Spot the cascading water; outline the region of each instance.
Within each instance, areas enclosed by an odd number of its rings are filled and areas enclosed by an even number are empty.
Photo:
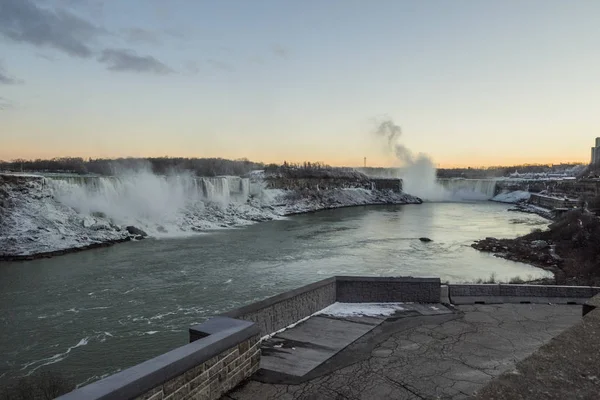
[[[481,200],[488,200],[494,197],[496,188],[496,179],[441,179],[437,181],[447,192],[450,198],[458,201]]]
[[[280,218],[285,215],[314,211],[326,208],[372,204],[396,204],[419,203],[419,199],[406,194],[389,191],[367,190],[362,187],[337,187],[320,190],[299,190],[295,188],[267,188],[263,173],[252,174],[247,178],[229,176],[213,177],[199,177],[189,174],[158,176],[144,170],[130,170],[113,177],[79,176],[0,175],[0,257],[28,257],[33,254],[47,254],[108,244],[130,239],[131,226],[144,231],[152,237],[179,236],[208,230],[241,226]]]
[[[134,225],[155,236],[171,235],[197,229],[207,229],[207,224],[218,209],[227,208],[230,203],[244,204],[248,199],[248,179],[237,177],[206,177],[200,178],[187,174],[182,174],[167,176],[158,176],[148,172],[136,171],[127,173],[114,177],[99,177],[59,179],[46,179],[54,197],[63,204],[72,208],[79,213],[93,217],[106,218],[117,225]]]

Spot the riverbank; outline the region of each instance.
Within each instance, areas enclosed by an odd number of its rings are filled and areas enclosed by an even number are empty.
[[[555,276],[554,283],[561,285],[570,285],[595,286],[600,284],[600,218],[590,213],[579,210],[574,210],[569,212],[550,225],[547,231],[536,230],[526,235],[512,239],[499,239],[490,237],[474,242],[471,247],[481,251],[491,253],[498,257],[519,262],[527,263],[552,272]]]
[[[549,220],[553,220],[554,216],[551,210],[534,204],[530,204],[529,200],[532,194],[525,190],[517,190],[513,191],[502,191],[489,200],[496,202],[515,205],[507,211],[515,212],[519,212],[532,214],[536,214]]]
[[[105,188],[52,180],[33,175],[0,175],[0,261],[14,261],[50,257],[94,248],[105,247],[133,239],[127,228],[132,226],[147,232],[150,237],[164,238],[185,236],[213,230],[232,228],[281,218],[291,215],[344,207],[392,204],[421,204],[421,199],[401,192],[361,188],[297,189],[292,190],[263,188],[259,183],[253,193],[242,199],[237,199],[227,190],[224,196],[216,194],[209,198],[199,196],[197,191],[182,185],[182,179],[188,179],[187,184],[194,181],[186,177],[174,179],[147,174],[142,174],[101,191]],[[227,187],[227,178],[222,178]],[[218,188],[210,187],[216,193]]]

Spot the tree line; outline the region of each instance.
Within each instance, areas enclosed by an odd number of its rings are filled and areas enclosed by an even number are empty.
[[[264,164],[250,161],[246,159],[231,160],[219,158],[181,158],[164,157],[148,158],[84,159],[80,157],[60,157],[62,158],[27,160],[19,159],[8,161],[0,161],[0,170],[18,172],[74,173],[79,174],[113,175],[123,170],[147,168],[156,174],[165,174],[184,171],[191,171],[199,176],[237,175],[238,176],[246,174],[253,170],[264,168]]]
[[[475,168],[471,167],[463,168],[441,168],[437,169],[437,174],[438,178],[452,178],[459,177],[475,179],[480,178],[506,177],[515,172],[522,174],[535,173],[560,173],[565,172],[577,167],[581,166],[581,163],[566,163],[557,165],[545,164],[527,164],[508,166],[496,166]]]

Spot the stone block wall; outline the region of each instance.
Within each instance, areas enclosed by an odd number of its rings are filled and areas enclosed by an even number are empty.
[[[222,315],[227,317],[241,319],[254,322],[259,329],[262,337],[286,327],[332,304],[336,301],[336,282],[335,278],[329,278],[267,299],[226,313]]]
[[[371,189],[371,180],[367,179],[345,178],[298,178],[276,177],[267,177],[265,180],[267,188],[272,189],[299,190],[326,190],[335,189],[358,188]]]
[[[450,301],[454,304],[493,303],[525,303],[529,302],[544,303],[567,304],[582,304],[588,299],[600,293],[600,287],[580,286],[536,285],[491,284],[448,284]]]
[[[376,190],[391,190],[398,193],[402,191],[403,185],[402,179],[396,178],[372,178],[372,181]]]
[[[260,361],[260,339],[258,335],[246,340],[201,364],[137,397],[136,400],[216,400],[258,370]]]
[[[252,322],[220,317],[216,317],[190,328],[190,336],[197,338],[190,343],[176,348],[168,352],[59,397],[60,400],[197,400],[217,399],[257,371],[260,363],[260,337],[258,328]]]
[[[440,302],[441,284],[439,278],[385,277],[344,277],[340,276],[336,278],[337,290],[336,301],[344,303],[379,302],[403,302],[436,303]]]

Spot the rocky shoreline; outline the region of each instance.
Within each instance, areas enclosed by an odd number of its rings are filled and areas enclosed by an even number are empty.
[[[513,239],[499,239],[490,237],[474,242],[471,247],[481,251],[491,253],[495,256],[509,260],[526,263],[550,271],[554,274],[554,279],[543,283],[552,283],[562,285],[568,285],[595,286],[600,285],[600,219],[593,214],[580,210],[574,210],[566,214],[550,225],[548,231],[535,230],[529,234]]]
[[[550,271],[554,274],[554,279],[543,279],[539,283],[548,284],[561,284],[563,273],[559,266],[561,259],[553,250],[553,245],[543,240],[530,240],[521,238],[511,239],[499,239],[492,237],[489,237],[475,242],[471,246],[476,249],[483,252],[492,253],[494,256],[512,261],[526,263],[542,269]],[[538,283],[537,280],[532,282]]]
[[[131,226],[101,213],[82,212],[63,203],[43,178],[34,176],[0,176],[0,261],[23,261],[56,256],[114,245],[132,240],[140,240],[146,236],[161,237],[171,234],[161,224],[149,226],[152,231],[148,231],[142,220],[131,221]],[[169,228],[173,234],[190,234],[217,229],[237,227],[281,218],[285,216],[338,208],[371,205],[420,204],[423,200],[407,194],[390,190],[355,188],[306,189],[293,190],[273,189],[264,189],[257,195],[250,195],[247,201],[222,204],[203,201],[188,204],[174,215]]]
[[[29,261],[44,258],[49,258],[62,255],[100,248],[109,247],[113,245],[130,241],[135,239],[128,237],[125,238],[96,243],[94,243],[84,246],[51,251],[25,255],[0,255],[0,262],[21,261]]]

